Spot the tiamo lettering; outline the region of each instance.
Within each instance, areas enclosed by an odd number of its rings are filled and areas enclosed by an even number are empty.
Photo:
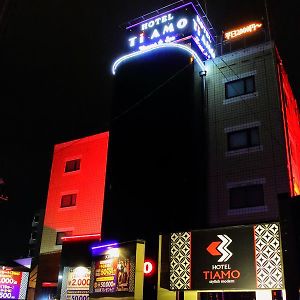
[[[205,280],[211,280],[220,279],[218,280],[227,279],[238,279],[240,276],[240,272],[237,270],[230,270],[226,271],[203,271],[204,276]]]

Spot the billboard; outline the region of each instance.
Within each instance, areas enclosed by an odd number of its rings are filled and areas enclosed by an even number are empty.
[[[107,256],[105,255],[95,262],[94,285],[94,291],[102,293],[109,293],[123,291],[129,292],[130,290],[129,284],[130,264],[130,258],[125,256],[113,257]]]
[[[131,25],[127,26],[128,36],[128,46],[131,52],[148,49],[155,46],[167,43],[181,43],[179,42],[188,43],[186,42],[193,43],[198,54],[204,60],[216,57],[214,46],[214,38],[193,3],[189,2],[159,14],[147,19],[143,18],[141,22],[137,22]]]
[[[214,229],[175,233],[170,234],[168,244],[170,265],[169,274],[169,290],[198,290],[202,291],[213,290],[219,290],[230,291],[235,290],[280,289],[284,289],[283,268],[281,251],[280,230],[279,224],[275,223],[227,227]],[[162,245],[163,248],[168,245]]]
[[[91,294],[96,294],[96,296],[112,296],[116,295],[120,296],[134,296],[136,283],[135,280],[137,268],[136,264],[137,250],[137,243],[113,243],[111,244],[100,244],[99,246],[95,245],[92,248],[93,261],[91,275]],[[143,264],[144,257],[141,256],[140,260]]]
[[[63,279],[61,291],[61,300],[89,300],[89,289],[90,281],[91,267],[84,267],[80,266],[78,267],[64,267],[63,275]]]
[[[6,267],[3,266],[0,270],[0,299],[26,299],[26,295],[29,277],[29,272],[17,271],[12,268]]]

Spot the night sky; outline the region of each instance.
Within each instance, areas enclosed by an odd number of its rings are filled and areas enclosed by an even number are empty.
[[[109,130],[112,77],[110,70],[112,62],[124,52],[126,37],[120,27],[125,22],[172,3],[174,1],[143,1],[57,0],[9,0],[4,13],[0,18],[0,76],[1,122],[0,174],[6,181],[10,200],[6,203],[0,203],[1,221],[0,259],[9,257],[14,258],[26,255],[33,213],[40,208],[45,208],[54,144]],[[277,45],[290,80],[296,98],[300,100],[300,77],[299,73],[300,61],[296,44],[300,31],[299,13],[296,7],[296,1],[273,1],[267,0],[272,36]],[[265,6],[263,0],[246,1],[236,0],[209,0],[206,5],[208,16],[217,33],[228,30],[240,25],[265,18]],[[0,1],[0,8],[5,3]]]

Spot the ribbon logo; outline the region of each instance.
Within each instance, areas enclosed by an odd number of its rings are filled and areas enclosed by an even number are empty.
[[[231,244],[232,240],[226,235],[225,234],[223,235],[217,235],[218,237],[221,241],[215,241],[210,244],[207,248],[206,250],[213,256],[221,256],[218,260],[218,262],[225,262],[229,260],[229,259],[233,254],[227,247]]]

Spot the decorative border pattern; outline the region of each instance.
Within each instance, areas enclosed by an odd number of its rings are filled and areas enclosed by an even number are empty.
[[[257,285],[257,289],[280,289],[284,288],[283,275],[283,268],[281,260],[281,254],[280,239],[279,232],[280,232],[278,224],[272,223],[274,224],[262,224],[254,226],[255,244],[256,271]]]
[[[19,299],[26,299],[27,287],[29,279],[29,272],[22,272],[22,275],[20,287]]]
[[[89,291],[90,295],[92,293],[94,293],[94,281],[95,277],[94,279],[95,269],[95,261],[93,261],[91,266],[91,270],[90,281]]]
[[[180,232],[178,233],[172,233],[170,240],[171,244],[170,251],[170,290],[177,290],[179,289],[183,290],[187,290],[191,288],[191,232]]]
[[[129,277],[130,275],[129,280],[129,292],[134,292],[135,286],[135,271],[136,273],[135,266],[136,268],[135,264],[136,258],[135,256],[131,256],[130,259],[130,272]]]

